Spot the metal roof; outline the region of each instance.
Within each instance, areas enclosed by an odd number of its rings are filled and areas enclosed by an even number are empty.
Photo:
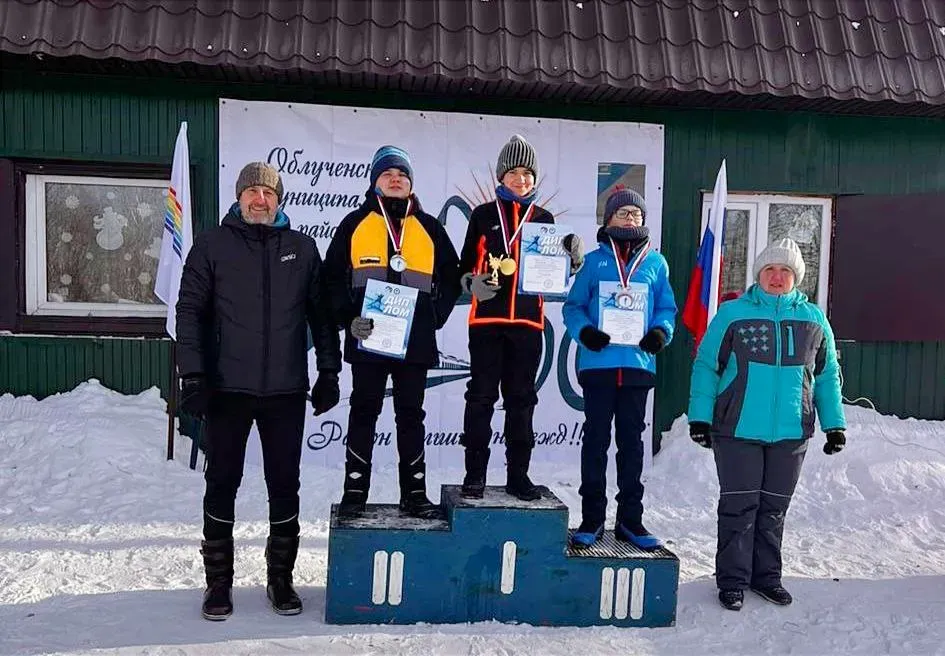
[[[658,102],[861,110],[877,103],[885,112],[945,115],[945,0],[536,0],[161,0],[6,0],[0,4],[0,52],[44,57],[44,67],[56,68],[94,59],[100,70],[116,70],[124,62],[137,62],[153,74],[251,81],[307,82],[336,87],[389,88],[438,93],[480,93],[531,98],[618,102]]]

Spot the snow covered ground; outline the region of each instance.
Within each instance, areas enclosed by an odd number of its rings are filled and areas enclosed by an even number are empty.
[[[785,585],[795,594],[795,605],[781,609],[750,595],[741,613],[728,612],[717,605],[712,577],[717,486],[710,453],[691,444],[681,418],[666,437],[647,484],[647,524],[652,531],[670,540],[682,564],[676,627],[659,629],[547,628],[492,623],[452,626],[334,626],[323,623],[329,504],[338,497],[342,470],[308,466],[303,470],[303,545],[296,576],[306,609],[300,617],[275,616],[265,603],[263,546],[267,532],[265,492],[260,469],[248,467],[237,506],[235,615],[224,623],[209,623],[198,616],[203,574],[198,550],[203,477],[180,463],[164,460],[166,416],[157,390],[125,397],[90,381],[69,393],[44,399],[0,397],[0,653],[241,654],[563,654],[945,654],[945,423],[892,419],[864,409],[848,408],[848,448],[829,459],[819,450],[824,437],[815,437],[788,520],[785,544]],[[532,478],[550,485],[572,510],[572,524],[578,523],[578,480],[539,465]],[[372,501],[396,501],[396,472],[390,467],[376,472]],[[459,470],[430,472],[431,489],[462,478]]]

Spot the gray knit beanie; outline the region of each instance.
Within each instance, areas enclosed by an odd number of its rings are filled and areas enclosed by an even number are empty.
[[[497,179],[500,183],[507,172],[518,167],[523,167],[531,171],[537,181],[539,175],[538,160],[535,150],[522,136],[516,134],[502,147],[497,161],[496,170]]]
[[[636,206],[642,211],[644,224],[646,220],[646,204],[643,196],[634,190],[618,185],[611,193],[606,202],[601,225],[606,225],[619,208],[626,206]]]
[[[754,262],[753,271],[754,279],[757,283],[761,272],[765,267],[773,265],[781,265],[789,267],[795,273],[795,286],[800,286],[806,271],[806,266],[799,248],[795,241],[789,238],[784,238],[777,242],[769,245],[761,252]]]
[[[236,184],[236,197],[239,198],[244,190],[250,187],[257,186],[263,186],[271,188],[276,194],[277,198],[277,202],[281,203],[284,192],[283,183],[279,174],[276,169],[264,162],[251,162],[243,167],[238,177]]]

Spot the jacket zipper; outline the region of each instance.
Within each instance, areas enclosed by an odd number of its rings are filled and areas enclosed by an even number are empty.
[[[774,392],[774,402],[773,425],[772,437],[776,440],[778,436],[779,404],[779,400],[781,373],[781,357],[780,306],[781,298],[779,295],[776,301],[775,320],[776,346],[776,366]]]
[[[512,278],[512,286],[510,292],[510,320],[514,321],[516,317],[517,286],[520,268],[518,264]],[[519,207],[518,203],[513,202],[512,205],[513,212],[512,227],[508,234],[514,234],[518,227],[519,215]],[[518,249],[518,242],[510,245],[511,252],[507,255],[518,263],[519,259],[516,252]],[[498,218],[502,221],[502,215]]]
[[[271,312],[271,282],[270,259],[268,251],[268,232],[263,232],[262,264],[263,266],[263,363],[261,375],[262,379],[262,383],[261,387],[264,392],[268,391],[269,366],[270,352]]]

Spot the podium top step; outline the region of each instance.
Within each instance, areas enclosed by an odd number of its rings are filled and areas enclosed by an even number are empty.
[[[572,545],[571,538],[576,529],[568,529],[567,556],[577,558],[639,559],[660,560],[679,560],[675,554],[664,547],[651,551],[645,551],[630,543],[616,540],[612,530],[608,529],[600,540],[590,547],[577,548]]]
[[[339,504],[331,504],[330,528],[336,529],[402,530],[413,531],[449,531],[449,526],[445,512],[440,507],[438,517],[434,519],[423,519],[411,517],[402,513],[397,504],[367,504],[365,512],[357,517],[340,517],[337,512]]]
[[[471,499],[460,496],[461,486],[457,485],[442,485],[441,490],[441,502],[444,506],[459,509],[502,509],[554,511],[568,511],[567,506],[545,486],[538,486],[542,494],[542,498],[534,501],[523,501],[505,492],[504,486],[486,486],[483,499]]]

